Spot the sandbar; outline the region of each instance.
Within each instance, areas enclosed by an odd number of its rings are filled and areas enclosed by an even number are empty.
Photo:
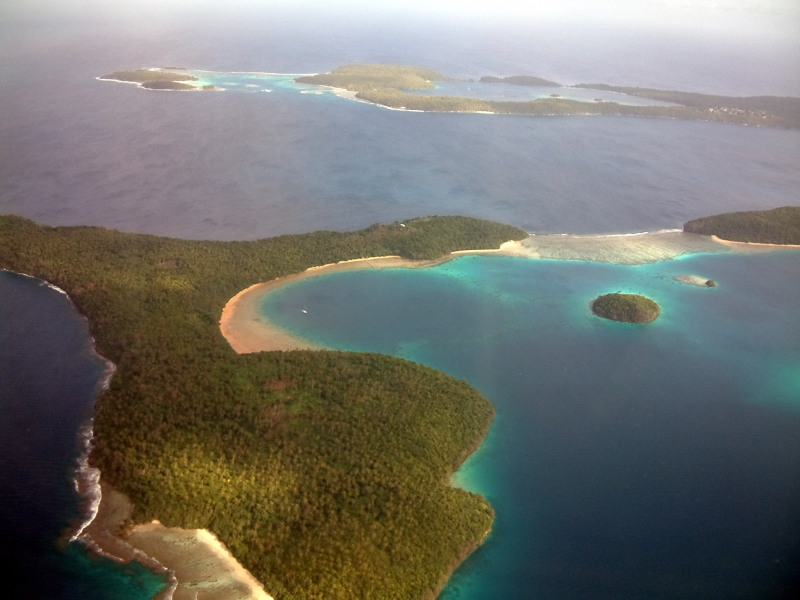
[[[701,276],[695,275],[679,275],[672,278],[679,282],[700,287],[716,287],[716,284],[710,286],[709,283],[710,279]]]

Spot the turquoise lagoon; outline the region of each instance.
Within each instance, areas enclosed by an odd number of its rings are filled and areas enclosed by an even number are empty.
[[[459,569],[441,597],[447,600],[613,598],[780,598],[790,588],[798,555],[800,484],[800,259],[800,252],[787,250],[762,255],[695,254],[649,264],[631,265],[479,255],[465,256],[433,268],[368,270],[329,274],[292,283],[263,298],[264,315],[302,337],[329,348],[386,353],[427,364],[470,382],[493,401],[498,414],[485,444],[464,466],[456,481],[487,496],[497,511],[496,525],[486,544]],[[637,292],[656,299],[662,305],[662,317],[647,326],[616,323],[593,316],[588,305],[595,296],[611,291]],[[673,278],[687,273],[717,280],[719,287],[707,288],[680,283]]]

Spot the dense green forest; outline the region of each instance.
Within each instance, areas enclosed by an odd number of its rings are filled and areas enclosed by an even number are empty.
[[[413,90],[432,89],[436,86],[431,82],[449,80],[447,76],[429,69],[403,65],[359,64],[352,64],[339,66],[329,73],[298,77],[295,81],[301,83],[330,86],[355,91],[364,91],[378,89]]]
[[[158,519],[166,525],[212,529],[276,599],[433,599],[458,563],[480,544],[492,526],[493,510],[483,497],[448,486],[449,477],[486,434],[494,412],[489,402],[467,384],[420,365],[382,355],[319,351],[235,354],[220,333],[218,322],[224,304],[242,288],[322,264],[362,257],[393,254],[430,259],[457,249],[495,248],[505,240],[525,238],[525,232],[505,225],[459,217],[431,217],[372,227],[355,233],[320,232],[241,242],[198,242],[124,233],[93,227],[44,227],[19,217],[0,216],[0,267],[44,278],[65,290],[87,318],[99,352],[117,364],[116,372],[97,402],[92,463],[100,468],[104,479],[132,498],[136,523]]]
[[[593,302],[591,306],[593,312],[601,317],[612,320],[633,323],[646,323],[654,320],[660,315],[660,306],[654,301],[644,296],[617,292],[599,296]]]
[[[788,206],[769,210],[736,212],[696,219],[688,222],[684,226],[684,231],[697,234],[714,235],[725,240],[741,242],[800,245],[800,206]]]
[[[668,106],[638,106],[602,101],[589,102],[559,98],[542,98],[525,101],[497,101],[455,96],[414,94],[407,91],[430,89],[435,87],[432,82],[448,80],[447,76],[422,68],[392,65],[347,65],[335,68],[331,73],[297,78],[296,82],[333,86],[356,92],[357,98],[392,108],[437,112],[490,112],[500,114],[539,115],[608,115],[669,118],[733,123],[759,126],[800,128],[800,98],[758,97],[740,98],[641,88],[607,86],[603,84],[578,84],[577,87],[615,91],[673,103]],[[505,78],[485,77],[480,81],[494,83],[502,82],[529,85],[556,84],[533,76],[518,75]]]

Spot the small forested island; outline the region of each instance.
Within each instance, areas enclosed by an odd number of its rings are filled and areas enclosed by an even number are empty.
[[[502,101],[463,97],[412,94],[407,92],[435,87],[433,82],[452,80],[447,76],[428,69],[408,66],[371,64],[341,66],[326,74],[300,77],[296,82],[331,86],[355,92],[358,99],[397,109],[443,112],[486,112],[502,114],[545,115],[608,115],[654,117],[725,122],[761,126],[795,128],[800,127],[800,98],[764,96],[739,98],[643,88],[611,86],[603,84],[578,84],[574,87],[612,91],[673,103],[667,106],[637,106],[606,101],[585,102],[558,97],[541,98],[525,101]],[[481,77],[483,83],[506,83],[544,86],[557,83],[533,76],[517,75],[504,78],[494,77]]]
[[[134,83],[138,83],[143,88],[159,90],[195,90],[199,88],[180,82],[193,81],[198,81],[198,78],[184,73],[177,73],[169,69],[153,68],[151,69],[141,69],[129,71],[117,71],[100,77],[99,79],[106,80],[111,80]]]
[[[220,312],[230,298],[251,284],[300,272],[310,267],[364,257],[392,255],[431,260],[455,250],[497,248],[503,241],[526,238],[526,232],[506,225],[460,217],[431,217],[372,227],[352,233],[320,232],[244,242],[201,242],[117,232],[96,227],[46,227],[16,216],[0,216],[0,268],[40,277],[64,290],[87,319],[99,353],[117,365],[108,387],[97,397],[91,464],[100,469],[103,481],[126,494],[134,505],[131,525],[159,519],[164,525],[211,530],[276,599],[434,599],[458,564],[480,545],[492,527],[494,512],[484,497],[450,486],[450,476],[482,441],[494,416],[491,403],[468,385],[432,369],[389,356],[328,351],[305,351],[235,354],[219,331]]]
[[[660,307],[654,300],[641,295],[617,292],[599,296],[592,302],[591,309],[597,315],[603,318],[618,321],[638,324],[651,322],[660,315]]]
[[[685,232],[716,236],[723,240],[739,242],[767,244],[790,245],[800,245],[800,206],[787,206],[769,210],[757,211],[747,211],[728,213],[696,219],[686,223],[683,228]]]

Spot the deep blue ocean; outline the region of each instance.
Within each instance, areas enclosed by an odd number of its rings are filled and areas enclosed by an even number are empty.
[[[92,225],[193,239],[247,239],[324,229],[345,230],[427,214],[462,214],[509,222],[534,233],[626,233],[678,228],[688,219],[715,213],[796,204],[800,187],[800,132],[692,122],[594,117],[556,118],[404,113],[281,86],[266,94],[245,86],[212,93],[150,92],[96,78],[117,69],[170,65],[221,72],[311,73],[349,62],[391,62],[428,66],[458,77],[531,74],[568,84],[591,81],[740,95],[800,95],[799,28],[783,19],[743,15],[734,34],[709,18],[683,30],[613,21],[533,19],[529,22],[422,17],[380,12],[317,14],[296,10],[77,9],[33,1],[0,6],[0,213],[18,214],[51,225]],[[800,253],[788,251],[763,256],[698,255],[641,266],[469,256],[431,270],[343,274],[288,288],[270,313],[303,334],[335,347],[377,350],[423,362],[471,382],[491,399],[499,412],[486,443],[461,473],[462,484],[486,494],[499,514],[488,543],[464,564],[442,596],[447,600],[554,598],[778,598],[800,563]],[[0,272],[0,558],[14,574],[2,584],[12,598],[145,599],[161,587],[159,579],[135,565],[125,567],[88,557],[79,544],[58,547],[56,541],[83,513],[72,481],[105,365],[93,352],[88,326],[63,295],[29,278]],[[664,315],[640,329],[594,319],[587,309],[592,296],[617,289],[641,290],[662,302]],[[675,274],[698,274],[719,280],[719,288],[700,289],[671,280]],[[309,304],[306,322],[293,321],[299,301]]]

